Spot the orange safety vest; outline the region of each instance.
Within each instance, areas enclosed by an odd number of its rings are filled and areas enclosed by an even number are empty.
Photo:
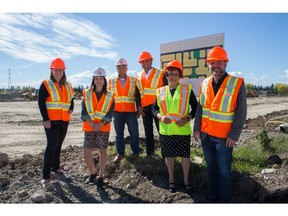
[[[202,106],[202,112],[201,131],[207,133],[212,136],[223,138],[227,138],[228,135],[231,129],[234,117],[234,113],[236,109],[236,101],[238,96],[239,90],[243,82],[243,78],[235,77],[228,75],[224,80],[215,97],[212,82],[212,76],[206,79],[201,83],[200,88],[200,95],[199,102]]]
[[[136,112],[135,94],[136,90],[136,78],[128,76],[127,75],[126,82],[124,87],[123,89],[119,78],[111,79],[110,78],[109,85],[109,90],[113,92],[114,94],[115,104],[114,111],[121,112]]]
[[[44,80],[44,84],[49,94],[49,96],[46,100],[45,104],[47,109],[49,120],[55,121],[57,120],[70,121],[70,116],[68,112],[71,105],[71,101],[74,96],[74,91],[72,87],[71,83],[67,82],[62,87],[62,91],[59,86],[50,79],[48,80]]]
[[[156,98],[156,89],[163,86],[163,80],[164,72],[161,71],[161,70],[154,68],[153,69],[151,73],[148,78],[147,80],[144,71],[140,72],[137,76],[137,86],[139,90],[141,98],[141,106],[144,107],[150,105],[154,103]]]
[[[84,89],[86,90],[83,90],[83,98],[86,108],[88,114],[93,122],[96,123],[102,122],[102,120],[109,111],[114,100],[113,93],[107,90],[107,94],[102,94],[102,95],[99,102],[96,95],[97,94],[93,91],[88,89]],[[86,121],[84,121],[82,125],[82,130],[88,132],[90,131],[94,131],[93,127]],[[100,131],[110,132],[110,123],[106,123],[108,124],[101,126]]]

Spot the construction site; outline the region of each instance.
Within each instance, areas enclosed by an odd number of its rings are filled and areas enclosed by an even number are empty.
[[[44,150],[46,146],[46,140],[42,121],[37,102],[37,90],[27,92],[11,91],[0,94],[0,125],[1,129],[0,152],[8,156],[9,160],[5,165],[1,164],[0,171],[0,203],[205,203],[208,192],[208,181],[204,167],[203,158],[199,162],[193,157],[191,172],[198,170],[200,174],[197,178],[192,179],[194,194],[186,194],[184,188],[179,187],[179,191],[172,195],[166,188],[165,164],[158,158],[126,158],[119,164],[112,163],[115,154],[115,132],[112,126],[109,138],[109,145],[106,180],[104,190],[96,190],[94,186],[84,184],[84,180],[89,172],[83,160],[83,139],[82,122],[80,118],[81,108],[81,96],[78,92],[78,100],[75,100],[75,106],[67,135],[62,147],[61,162],[66,174],[59,176],[55,175],[51,177],[52,181],[48,189],[43,189],[40,184]],[[276,165],[268,172],[259,170],[256,174],[242,173],[234,173],[235,203],[288,203],[288,168],[287,164],[288,152],[280,155],[282,165]],[[237,145],[244,145],[250,140],[255,139],[257,132],[266,129],[275,136],[285,136],[288,131],[288,97],[275,96],[264,91],[260,92],[247,92],[248,112],[245,126]],[[224,46],[224,33],[199,38],[169,43],[161,45],[161,66],[163,67],[172,59],[178,59],[184,66],[184,79],[180,82],[192,84],[197,96],[199,87],[203,79],[209,76],[209,72],[205,64],[205,60],[208,50],[215,45]],[[145,151],[145,138],[142,118],[138,119],[141,152]],[[192,141],[191,146],[191,151],[196,148],[200,149],[200,145]],[[156,145],[159,149],[159,137],[155,132]],[[124,135],[129,144],[129,138],[127,128]],[[175,181],[180,184],[181,176]],[[99,159],[95,156],[95,162]],[[193,128],[193,121],[190,122]]]

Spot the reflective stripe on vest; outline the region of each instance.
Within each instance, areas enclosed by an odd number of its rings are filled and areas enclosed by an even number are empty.
[[[213,78],[211,77],[207,78],[203,81],[201,88],[200,97],[199,96],[199,101],[202,106],[205,106],[206,104],[206,94],[205,94],[207,91],[209,80]]]
[[[229,112],[229,111],[231,107],[232,99],[232,95],[234,95],[235,89],[237,83],[239,78],[238,77],[234,77],[230,76],[228,79],[224,94],[224,97],[222,97],[222,100],[220,104],[220,109],[219,111],[225,112]]]
[[[59,93],[54,83],[50,78],[48,81],[47,79],[47,83],[48,85],[49,91],[51,94],[52,101],[59,101],[61,100],[60,97]]]
[[[228,123],[232,123],[234,119],[234,112],[227,113],[214,111],[211,111],[207,108],[203,108],[202,111],[202,117],[205,118],[209,118],[211,120],[218,122]]]

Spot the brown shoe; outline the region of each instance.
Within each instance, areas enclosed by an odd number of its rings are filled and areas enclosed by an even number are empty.
[[[115,163],[120,162],[123,157],[120,155],[116,155],[113,161]]]

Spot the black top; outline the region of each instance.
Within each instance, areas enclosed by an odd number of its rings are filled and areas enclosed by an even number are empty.
[[[42,114],[43,121],[49,120],[46,104],[46,100],[49,96],[49,94],[45,86],[44,82],[42,82],[39,88],[38,99],[38,105],[40,110],[41,116]],[[72,98],[71,103],[69,110],[74,110],[74,98]]]
[[[197,106],[197,100],[194,93],[193,89],[191,89],[191,93],[190,95],[189,102],[191,109],[190,113],[189,113],[191,117],[192,120],[195,116],[195,114]],[[155,117],[158,113],[159,113],[160,109],[158,105],[157,98],[157,96],[155,100],[155,101],[152,107],[152,112]],[[170,92],[173,98],[174,93],[176,89],[174,89],[170,88]]]

